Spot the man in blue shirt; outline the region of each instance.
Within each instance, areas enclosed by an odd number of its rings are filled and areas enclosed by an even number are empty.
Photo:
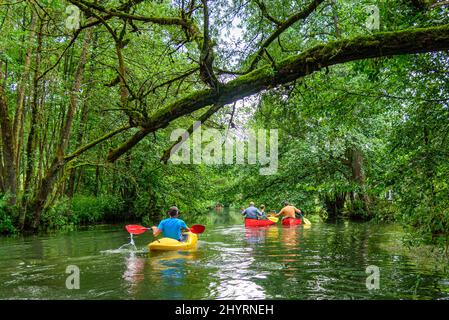
[[[169,218],[163,220],[159,223],[158,227],[152,225],[153,234],[156,238],[162,232],[164,237],[171,238],[182,242],[181,231],[184,229],[190,232],[190,230],[182,219],[178,219],[179,211],[177,207],[173,206],[168,211]]]
[[[244,215],[246,219],[258,219],[259,215],[262,219],[267,219],[267,217],[254,206],[254,202],[250,202],[249,207],[245,209],[242,213],[242,215]]]

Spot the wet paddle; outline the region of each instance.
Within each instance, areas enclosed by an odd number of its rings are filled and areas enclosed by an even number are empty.
[[[271,221],[275,223],[277,223],[279,220],[279,218],[274,216],[276,213],[276,212],[277,211],[271,210],[269,214],[268,212],[267,218]]]
[[[143,233],[148,230],[151,230],[151,228],[147,228],[140,225],[126,225],[125,228],[128,232],[129,233],[134,235],[138,235]]]
[[[190,230],[192,233],[199,234],[203,233],[205,229],[205,226],[201,225],[194,225],[190,227]]]
[[[311,222],[306,218],[304,216],[302,213],[299,213],[299,214],[303,220],[305,224],[306,225],[307,225],[311,226]]]
[[[129,234],[138,235],[143,233],[148,230],[151,230],[151,228],[147,228],[140,225],[126,225],[125,227]],[[205,226],[201,225],[194,225],[190,227],[190,230],[192,233],[199,234],[203,233],[205,229]]]

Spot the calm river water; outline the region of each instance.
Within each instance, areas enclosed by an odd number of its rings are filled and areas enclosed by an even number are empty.
[[[308,230],[300,226],[293,227],[271,226],[267,228],[245,228],[238,212],[214,212],[208,216],[206,232],[201,235],[198,251],[189,253],[169,252],[154,254],[147,251],[146,244],[154,239],[149,232],[134,238],[138,250],[118,249],[130,240],[122,225],[110,226],[98,226],[78,231],[53,235],[12,238],[0,238],[0,299],[349,299],[449,299],[449,277],[445,268],[448,261],[435,259],[418,250],[409,251],[401,245],[402,232],[398,226],[343,222],[334,224],[316,223]],[[67,266],[77,266],[80,271],[80,289],[66,289],[66,280],[69,275],[66,271]],[[379,289],[368,290],[366,285],[368,265],[379,267]]]

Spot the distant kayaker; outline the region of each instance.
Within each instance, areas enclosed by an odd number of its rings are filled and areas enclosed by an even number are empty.
[[[258,217],[261,217],[263,219],[267,219],[262,212],[258,210],[255,206],[254,202],[250,202],[249,207],[245,209],[242,213],[242,215],[244,215],[246,219],[258,219]]]
[[[159,223],[158,227],[154,226],[151,227],[153,231],[153,236],[157,236],[162,232],[164,237],[171,238],[179,241],[183,241],[182,236],[182,230],[190,231],[190,230],[182,219],[178,219],[179,215],[179,210],[176,206],[172,206],[168,211],[169,218],[163,220]]]
[[[286,218],[291,218],[295,219],[296,217],[296,213],[302,213],[302,211],[294,206],[290,205],[288,201],[284,201],[283,204],[284,206],[279,213],[275,214],[276,217],[282,215],[284,220]]]

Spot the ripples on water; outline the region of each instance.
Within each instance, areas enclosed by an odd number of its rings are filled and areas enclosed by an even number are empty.
[[[449,295],[449,280],[441,265],[424,258],[419,260],[400,245],[401,234],[398,227],[351,223],[331,224],[315,223],[309,230],[299,226],[288,227],[274,226],[259,228],[245,228],[242,223],[236,224],[233,220],[222,223],[210,223],[200,238],[198,251],[149,253],[146,244],[154,239],[149,233],[134,238],[135,246],[127,245],[129,238],[121,226],[112,226],[49,237],[0,238],[0,299],[7,299],[251,299],[447,299]],[[81,268],[80,290],[69,290],[64,287],[67,275],[65,271],[69,264]],[[365,268],[373,264],[380,268],[380,290],[367,291]]]

